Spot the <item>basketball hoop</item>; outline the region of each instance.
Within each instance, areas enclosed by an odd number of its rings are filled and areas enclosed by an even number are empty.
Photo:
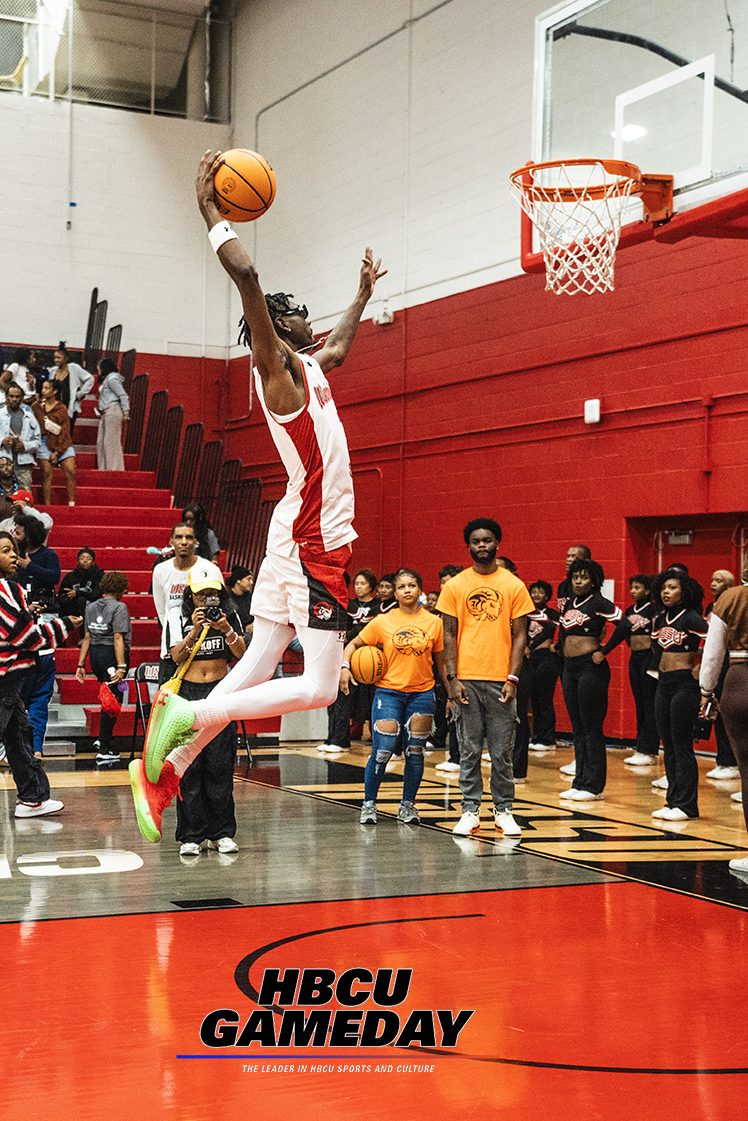
[[[546,269],[546,289],[558,294],[605,292],[614,289],[614,263],[623,217],[630,195],[641,195],[645,210],[644,219],[651,222],[666,220],[672,215],[672,176],[643,176],[636,165],[620,160],[574,159],[529,163],[511,175],[512,189],[523,210],[537,230]]]

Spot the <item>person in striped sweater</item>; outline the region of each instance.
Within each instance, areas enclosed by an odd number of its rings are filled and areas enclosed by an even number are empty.
[[[60,645],[82,619],[75,617],[54,618],[50,623],[36,623],[28,608],[23,590],[14,578],[19,559],[15,541],[9,533],[0,531],[0,739],[4,743],[8,762],[17,790],[16,818],[28,818],[59,812],[63,807],[63,802],[51,799],[49,781],[38,759],[34,755],[33,738],[27,715],[19,691],[24,671],[34,667],[37,654]]]

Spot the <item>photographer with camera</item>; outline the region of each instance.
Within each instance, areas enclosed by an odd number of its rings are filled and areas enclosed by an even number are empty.
[[[90,657],[91,670],[103,688],[99,690],[102,707],[100,718],[97,762],[118,762],[120,757],[113,743],[113,732],[122,703],[123,693],[118,687],[128,675],[132,628],[128,609],[121,601],[129,586],[125,572],[113,571],[104,574],[100,582],[101,598],[86,607],[84,623],[85,633],[79,654],[76,678],[81,684],[85,681],[85,658]]]
[[[191,568],[181,604],[168,610],[165,630],[165,643],[178,667],[190,661],[175,691],[188,701],[204,700],[228,671],[228,663],[241,658],[246,648],[241,622],[233,607],[230,596],[215,565],[200,560]],[[214,737],[186,770],[180,781],[180,798],[177,802],[177,823],[176,838],[180,843],[180,857],[190,858],[197,857],[204,842],[221,853],[227,854],[239,851],[234,839],[236,828],[233,795],[233,773],[236,750],[236,722],[231,722]]]

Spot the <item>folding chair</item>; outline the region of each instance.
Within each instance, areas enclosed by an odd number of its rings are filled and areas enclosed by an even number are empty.
[[[138,722],[142,727],[142,734],[145,734],[152,704],[158,691],[159,663],[142,663],[135,669],[133,679],[135,683],[136,704],[131,742],[130,761],[135,757],[135,743],[138,733]]]

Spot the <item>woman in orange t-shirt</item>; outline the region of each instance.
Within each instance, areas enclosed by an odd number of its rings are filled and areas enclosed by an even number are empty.
[[[351,684],[350,659],[355,649],[372,644],[383,650],[387,665],[386,670],[377,687],[372,708],[372,751],[365,770],[365,797],[360,816],[361,824],[376,824],[376,798],[387,764],[393,752],[399,733],[403,732],[405,762],[402,799],[398,813],[398,822],[419,825],[420,819],[414,804],[424,769],[423,751],[432,726],[435,701],[432,655],[440,675],[444,678],[443,627],[441,618],[424,609],[418,600],[423,589],[421,576],[413,570],[401,569],[395,574],[395,595],[398,606],[373,618],[345,648],[340,681],[341,690],[347,694]]]

